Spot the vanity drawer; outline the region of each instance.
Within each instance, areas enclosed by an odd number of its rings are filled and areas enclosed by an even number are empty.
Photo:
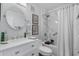
[[[30,54],[27,52],[32,52],[32,49],[34,52],[35,48],[37,52],[39,45],[39,44],[35,42],[31,42],[30,44],[26,44],[21,46],[20,48],[22,53],[21,54],[21,55],[28,54]]]
[[[39,50],[37,49],[35,49],[30,51],[27,53],[23,55],[25,56],[38,56],[39,52]]]
[[[17,51],[20,49],[10,48],[2,51],[3,56],[13,56],[17,54]],[[19,52],[18,51],[18,53],[19,53]]]
[[[35,42],[35,41],[31,43],[32,47],[39,48],[40,45],[41,47],[41,43],[38,41]],[[33,45],[34,45],[34,46],[33,47]]]
[[[23,49],[25,48],[19,47],[14,48],[16,47],[8,49],[7,49],[3,51],[2,50],[2,55],[5,56],[20,56],[24,53],[28,51]]]
[[[2,55],[5,56],[20,56],[26,53],[32,49],[32,46],[29,46],[25,45],[23,46],[19,46],[7,49],[3,51],[2,50]]]

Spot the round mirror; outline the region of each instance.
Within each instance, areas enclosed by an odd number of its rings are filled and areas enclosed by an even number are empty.
[[[18,29],[16,30],[22,29],[25,25],[26,19],[22,11],[19,9],[18,8],[14,9],[13,8],[8,10],[7,10],[5,15],[6,17],[6,19],[8,23],[10,26],[11,27],[14,29]]]

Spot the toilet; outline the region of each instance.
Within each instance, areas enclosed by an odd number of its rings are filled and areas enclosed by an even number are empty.
[[[44,46],[40,46],[39,49],[39,54],[42,56],[52,56],[53,55],[52,52],[53,52],[51,48]]]

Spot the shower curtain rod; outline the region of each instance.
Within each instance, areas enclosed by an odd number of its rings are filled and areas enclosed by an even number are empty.
[[[79,5],[79,3],[72,3],[70,4],[70,3],[61,7],[59,7],[53,10],[52,9],[47,12],[50,13],[55,11],[63,7],[68,6],[75,5]]]

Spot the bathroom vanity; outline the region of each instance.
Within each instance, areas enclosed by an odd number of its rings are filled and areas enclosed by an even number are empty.
[[[0,56],[37,56],[39,52],[38,48],[40,45],[40,40],[36,39],[36,40],[25,38],[19,38],[21,39],[16,39],[7,41],[7,44],[0,44]]]

